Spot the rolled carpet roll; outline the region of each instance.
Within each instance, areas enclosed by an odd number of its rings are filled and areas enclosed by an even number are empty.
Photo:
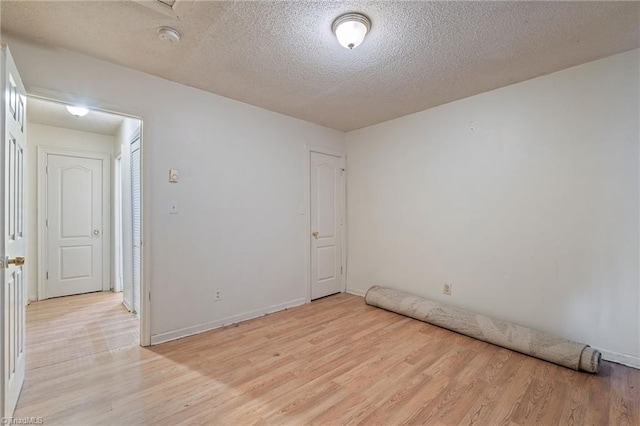
[[[561,338],[554,335],[485,316],[461,309],[441,304],[430,300],[379,286],[372,286],[365,295],[365,302],[370,305],[394,312],[509,349],[573,369],[597,374],[601,365],[601,353],[587,345]]]

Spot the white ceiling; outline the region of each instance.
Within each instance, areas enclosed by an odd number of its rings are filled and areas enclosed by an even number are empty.
[[[352,130],[631,49],[640,47],[640,2],[476,2],[324,1],[311,2],[259,1],[233,2],[177,0],[172,9],[157,2],[128,1],[17,2],[2,0],[2,30],[22,37],[73,50],[231,98],[344,131]],[[362,45],[352,51],[340,47],[331,32],[331,23],[338,15],[352,11],[363,12],[371,18],[373,28]],[[155,30],[162,25],[172,26],[181,32],[183,40],[174,45],[159,41]]]
[[[115,135],[118,129],[124,120],[123,116],[92,110],[84,117],[75,117],[68,112],[64,104],[44,100],[37,98],[29,98],[27,102],[27,120],[32,123],[36,123],[101,134],[106,135]]]

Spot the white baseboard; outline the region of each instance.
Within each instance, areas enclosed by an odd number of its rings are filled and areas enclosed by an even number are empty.
[[[151,345],[154,345],[170,341],[197,334],[227,325],[237,323],[268,314],[273,313],[297,306],[302,305],[306,303],[306,299],[302,298],[280,304],[270,306],[245,313],[231,316],[214,321],[172,331],[162,333],[151,336]]]
[[[613,362],[637,369],[640,369],[640,357],[632,355],[618,353],[613,351],[603,350],[604,349],[595,348],[600,351],[604,360]]]
[[[362,297],[364,297],[366,293],[367,292],[359,289],[350,288],[346,288],[346,293]]]
[[[237,323],[268,314],[273,313],[293,307],[302,305],[306,303],[306,299],[302,298],[280,304],[224,318],[214,321],[159,334],[151,336],[151,345],[154,345],[170,341],[197,334],[227,325]],[[617,363],[634,368],[640,369],[640,357],[601,349],[595,348],[601,352],[604,360]],[[346,293],[362,297],[366,295],[366,291],[352,288],[347,288]]]

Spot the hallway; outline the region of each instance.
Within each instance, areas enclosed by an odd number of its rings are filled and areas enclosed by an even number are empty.
[[[14,416],[23,417],[28,406],[29,415],[40,416],[60,406],[62,397],[69,409],[73,410],[75,404],[69,406],[67,393],[71,389],[81,389],[87,385],[90,369],[111,358],[125,349],[135,349],[139,344],[139,321],[137,317],[126,310],[122,304],[122,293],[98,292],[74,296],[60,297],[32,303],[27,307],[26,326],[26,380]]]

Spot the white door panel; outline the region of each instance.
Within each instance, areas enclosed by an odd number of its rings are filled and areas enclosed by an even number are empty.
[[[341,214],[342,209],[341,200],[342,174],[340,158],[329,155],[311,152],[310,162],[311,230],[311,300],[342,291],[342,246],[341,233],[342,229]]]
[[[52,154],[47,154],[47,249],[48,277],[46,283],[46,297],[55,297],[103,290],[103,202],[103,160],[99,159]]]
[[[0,284],[2,300],[3,315],[0,315],[3,348],[2,353],[2,383],[0,399],[0,417],[5,418],[10,417],[14,410],[23,384],[25,372],[25,354],[24,350],[26,293],[24,272],[25,252],[24,211],[24,153],[26,141],[25,133],[26,99],[26,92],[8,49],[2,44],[1,59],[1,84],[0,91],[3,95],[0,116],[2,143],[0,154],[2,158],[2,198],[2,207],[0,211],[0,231],[2,232],[0,266],[4,268]]]

